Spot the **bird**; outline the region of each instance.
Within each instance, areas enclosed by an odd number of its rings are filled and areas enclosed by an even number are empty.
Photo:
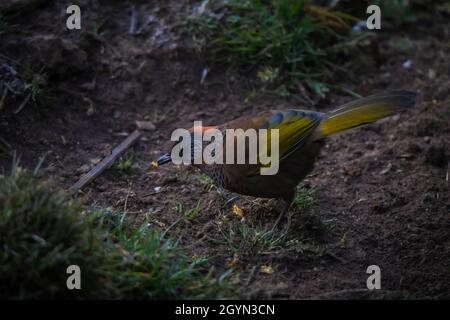
[[[314,169],[315,162],[329,136],[350,129],[377,121],[383,118],[396,114],[414,107],[417,93],[411,91],[403,90],[396,90],[382,92],[348,102],[329,112],[324,112],[296,109],[270,110],[261,112],[257,114],[244,116],[223,124],[189,129],[190,134],[194,135],[197,129],[204,133],[212,129],[220,130],[226,135],[227,129],[279,129],[279,168],[277,173],[272,175],[263,175],[257,170],[263,165],[259,162],[255,164],[219,163],[207,164],[203,163],[197,164],[193,161],[195,167],[210,177],[218,187],[236,193],[261,198],[280,198],[284,200],[285,204],[275,223],[274,228],[287,212],[294,198],[297,185]],[[159,166],[171,162],[171,149],[174,143],[169,146],[169,151],[157,159],[155,165]],[[195,148],[193,141],[191,149]]]

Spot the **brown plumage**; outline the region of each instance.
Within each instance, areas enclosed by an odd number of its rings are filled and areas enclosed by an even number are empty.
[[[259,173],[260,164],[201,164],[195,166],[208,175],[221,187],[237,193],[256,197],[275,198],[282,198],[287,202],[282,214],[286,212],[293,199],[296,187],[301,180],[313,170],[314,163],[324,143],[325,138],[332,134],[384,118],[414,106],[415,100],[415,93],[407,91],[391,91],[352,101],[330,112],[326,113],[294,109],[266,111],[256,115],[243,117],[215,127],[203,127],[203,133],[212,128],[217,128],[225,135],[225,129],[279,129],[280,137],[279,141],[280,157],[279,172],[274,175],[263,175]],[[158,163],[162,164],[170,161],[170,152],[158,159]],[[248,156],[245,156],[246,163],[248,163]]]

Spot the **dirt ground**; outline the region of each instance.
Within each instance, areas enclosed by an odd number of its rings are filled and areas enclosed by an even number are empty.
[[[148,165],[161,153],[173,130],[180,127],[191,127],[194,120],[203,120],[203,124],[215,124],[258,111],[289,106],[324,111],[352,98],[337,89],[313,105],[301,104],[293,97],[284,98],[250,93],[259,86],[258,79],[223,66],[210,66],[192,45],[190,35],[182,35],[179,24],[193,11],[196,1],[134,1],[138,14],[138,34],[128,34],[132,1],[95,1],[79,0],[82,11],[82,30],[70,31],[65,28],[65,3],[56,1],[22,13],[14,21],[18,26],[15,32],[0,35],[0,65],[14,65],[20,72],[27,64],[47,75],[49,99],[34,106],[30,103],[19,112],[15,113],[24,97],[7,95],[0,113],[0,137],[10,145],[9,151],[0,154],[0,165],[4,172],[10,167],[13,149],[21,158],[21,164],[32,169],[45,154],[41,172],[63,188],[70,186],[136,127],[135,120],[150,120],[157,128],[147,132],[127,155],[134,165],[128,171],[113,167],[84,189],[79,197],[86,205],[127,211],[129,215],[148,220],[179,239],[191,256],[211,257],[215,269],[222,272],[233,265],[233,273],[248,298],[445,298],[450,299],[450,182],[446,179],[450,157],[450,106],[449,23],[436,19],[435,24],[417,25],[407,30],[383,29],[376,34],[378,49],[373,55],[373,62],[357,73],[335,75],[336,84],[363,95],[386,89],[406,89],[418,91],[420,95],[415,110],[332,137],[327,142],[314,171],[304,182],[307,188],[317,188],[313,213],[294,212],[288,238],[296,243],[295,249],[275,248],[265,251],[243,244],[242,235],[234,235],[232,247],[229,230],[243,223],[252,228],[273,224],[279,209],[276,202],[241,196],[238,201],[244,212],[246,222],[240,222],[223,202],[218,190],[194,170],[169,165],[152,171]],[[366,291],[367,268],[370,264],[381,267],[381,290]],[[405,36],[410,38],[412,49],[404,51],[394,49],[396,38]],[[194,219],[187,217],[186,212],[195,207],[201,208]],[[200,84],[202,70],[211,68],[204,83]],[[274,272],[260,272],[262,266],[271,266]],[[10,75],[4,68],[0,74],[0,80]]]

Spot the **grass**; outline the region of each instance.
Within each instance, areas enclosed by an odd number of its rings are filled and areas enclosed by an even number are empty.
[[[213,179],[206,175],[207,174],[202,173],[198,173],[197,175],[196,173],[196,177],[200,183],[202,185],[208,188],[209,188],[214,185],[214,183]]]
[[[333,11],[313,5],[312,1],[304,0],[250,0],[238,1],[233,0],[224,2],[212,1],[211,9],[191,18],[188,30],[193,33],[194,42],[199,49],[214,60],[220,62],[224,61],[248,70],[257,69],[257,73],[261,81],[271,87],[275,87],[275,91],[282,95],[288,95],[290,90],[296,90],[297,84],[304,84],[318,95],[322,96],[326,90],[325,82],[330,72],[330,61],[333,54],[333,46],[340,42],[348,40],[350,27],[348,23],[358,20],[341,12]]]
[[[38,71],[34,70],[31,66],[25,65],[23,73],[24,78],[26,83],[25,86],[25,95],[28,94],[30,95],[30,102],[32,103],[33,107],[37,107],[42,104],[48,102],[50,97],[48,83],[48,77],[43,68]]]
[[[64,199],[63,195],[57,192],[48,184],[37,181],[34,176],[13,165],[11,176],[0,175],[0,297],[12,299],[67,298],[83,297],[88,298],[106,295],[107,286],[101,279],[103,274],[107,273],[107,258],[104,254],[101,241],[103,234],[100,229],[92,225],[90,219],[82,216],[80,207],[75,203]],[[81,291],[71,291],[66,288],[66,268],[73,264],[80,266],[83,276]]]
[[[13,32],[18,30],[19,26],[18,24],[13,23],[14,19],[17,17],[17,14],[1,14],[0,12],[0,35],[13,33]]]
[[[171,197],[170,202],[172,208],[175,212],[179,213],[183,213],[184,209],[183,208],[183,203],[177,199],[176,195],[174,193]]]
[[[291,210],[299,211],[303,213],[312,211],[312,209],[315,203],[315,197],[317,190],[316,188],[306,188],[303,184],[299,184],[296,189],[296,191],[294,199],[291,205]]]
[[[322,234],[331,232],[335,226],[335,219],[325,220],[322,215],[318,214],[314,207],[316,203],[316,194],[318,190],[315,188],[306,188],[303,184],[299,184],[296,189],[295,196],[290,208],[291,215],[296,213],[299,214],[300,225],[300,229],[305,233]]]
[[[218,226],[220,234],[214,241],[226,245],[231,252],[241,255],[246,254],[258,255],[282,251],[287,252],[298,252],[302,251],[302,247],[301,238],[292,238],[292,228],[287,227],[284,222],[281,223],[282,231],[276,230],[272,230],[272,224],[275,220],[268,223],[260,221],[256,223],[246,221],[246,219],[230,219],[226,218],[219,221]],[[313,233],[320,231],[329,230],[329,224],[325,221],[314,211],[316,188],[307,188],[301,184],[297,187],[295,197],[289,211],[290,219],[295,215],[299,216],[295,218],[300,222],[296,223],[297,227],[304,231],[304,235],[308,234],[307,239]]]
[[[30,85],[29,83],[29,88],[31,95],[31,100],[35,103],[37,103],[43,99],[47,94],[46,87],[47,83],[46,76],[43,74],[36,74],[32,77]]]
[[[201,201],[199,200],[196,205],[196,206],[190,209],[189,209],[185,212],[185,216],[186,216],[188,220],[194,220],[199,216],[203,209],[203,205]]]
[[[95,21],[90,28],[88,32],[88,35],[95,39],[100,39],[106,35],[105,31],[101,31],[102,28],[104,23],[97,24]]]
[[[8,32],[10,28],[9,22],[8,21],[6,17],[2,15],[0,15],[0,35],[1,35]]]
[[[184,214],[187,219],[192,221],[197,219],[198,217],[201,213],[204,207],[204,205],[201,200],[198,200],[197,204],[193,208],[185,209],[185,207],[182,202],[177,199],[175,195],[172,195],[170,201],[172,209],[177,213],[179,213]]]
[[[168,116],[168,111],[164,112],[159,111],[159,110],[160,109],[156,108],[153,113],[151,117],[152,123],[156,124],[160,124],[165,122],[167,120]]]
[[[119,170],[122,171],[128,172],[135,168],[136,166],[136,160],[135,156],[131,154],[132,155],[126,155],[119,158],[114,165],[114,168]]]
[[[384,18],[391,22],[394,26],[398,28],[409,25],[416,22],[417,20],[411,9],[411,5],[402,0],[395,0],[385,1],[377,0],[372,3],[379,6],[381,10],[382,18]]]
[[[282,250],[291,251],[296,249],[298,244],[297,240],[288,239],[287,233],[280,234],[276,232],[272,232],[270,227],[260,224],[256,226],[251,226],[242,221],[232,220],[226,226],[220,229],[223,241],[232,252],[242,254],[265,254]]]
[[[206,272],[210,260],[200,257],[190,259],[182,253],[175,239],[165,239],[160,229],[153,227],[147,222],[136,228],[126,223],[125,214],[114,214],[107,217],[107,224],[111,226],[111,236],[108,240],[108,247],[120,250],[121,254],[115,258],[116,266],[114,273],[114,278],[119,288],[120,296],[137,299],[184,299],[227,298],[235,294],[234,289],[228,278],[229,273],[224,273],[217,277],[212,270]]]
[[[141,224],[125,214],[112,211],[92,210],[85,209],[74,201],[69,200],[49,183],[40,181],[36,175],[13,165],[10,176],[0,175],[0,298],[5,299],[74,298],[78,299],[101,298],[121,299],[125,298],[146,299],[211,299],[236,297],[236,290],[229,278],[229,273],[219,274],[209,267],[209,260],[202,258],[192,259],[186,256],[176,240],[165,236],[161,229],[147,221]],[[81,290],[67,290],[66,285],[67,275],[66,268],[73,264],[81,266]]]

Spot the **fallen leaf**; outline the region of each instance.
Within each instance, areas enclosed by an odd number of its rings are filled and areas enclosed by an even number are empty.
[[[90,159],[89,162],[94,165],[96,165],[101,162],[102,159],[100,158],[92,158],[94,159]]]
[[[392,164],[390,163],[388,163],[387,167],[380,172],[380,174],[384,175],[384,174],[388,173],[391,169],[392,168]]]
[[[159,165],[156,161],[152,161],[151,163],[151,167],[152,169],[156,169],[160,166]]]
[[[233,204],[232,211],[233,209],[233,214],[242,219],[244,218],[244,214],[243,211],[238,205],[234,204]]]
[[[226,267],[229,268],[231,268],[235,266],[239,260],[240,258],[238,254],[236,252],[231,260],[231,258],[227,259],[226,263]]]
[[[88,172],[90,170],[90,166],[86,164],[83,165],[77,169],[77,172],[82,174]]]
[[[262,265],[260,269],[260,272],[266,274],[270,275],[274,273],[274,271],[272,267],[273,266],[267,265]]]
[[[139,129],[146,130],[155,130],[156,128],[156,126],[150,121],[136,121],[136,124]]]

